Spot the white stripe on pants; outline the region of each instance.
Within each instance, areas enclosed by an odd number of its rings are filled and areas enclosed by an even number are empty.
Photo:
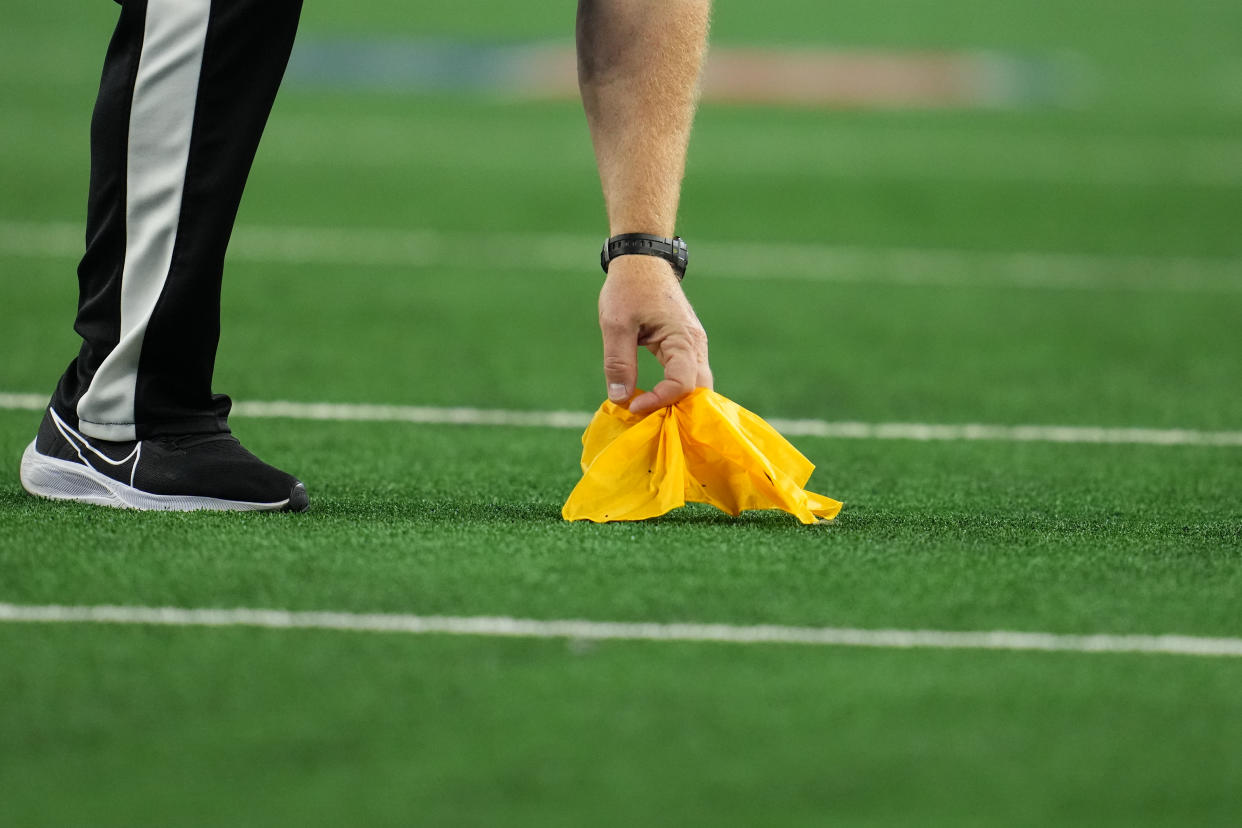
[[[191,139],[199,81],[211,4],[210,0],[148,0],[142,47],[130,115],[127,151],[126,240],[120,302],[120,342],[100,366],[77,406],[80,430],[93,438],[118,441],[135,439],[135,402],[138,368],[148,323],[165,285],[174,252]]]

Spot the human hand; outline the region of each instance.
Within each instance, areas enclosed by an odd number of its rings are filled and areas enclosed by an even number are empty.
[[[599,317],[604,349],[604,370],[609,400],[622,403],[634,393],[637,380],[637,346],[643,345],[660,360],[665,378],[652,389],[634,398],[628,406],[631,412],[642,415],[676,402],[698,387],[713,388],[713,382],[708,360],[708,345],[706,333],[685,296],[669,262],[654,257],[629,254],[613,260],[599,297]]]

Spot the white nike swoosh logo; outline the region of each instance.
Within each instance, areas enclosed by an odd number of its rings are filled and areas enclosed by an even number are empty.
[[[49,409],[55,425],[65,439],[74,449],[83,464],[113,479],[133,485],[141,454],[142,442],[138,442],[130,453],[119,460],[114,460],[101,452],[92,445],[86,437],[68,425],[53,409]],[[127,470],[124,466],[133,463]]]

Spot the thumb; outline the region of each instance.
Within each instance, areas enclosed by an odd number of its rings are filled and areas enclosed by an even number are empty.
[[[602,324],[604,359],[604,373],[609,401],[619,403],[628,400],[634,392],[637,379],[637,331],[626,325],[610,324]]]

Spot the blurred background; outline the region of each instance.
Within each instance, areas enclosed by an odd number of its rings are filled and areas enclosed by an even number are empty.
[[[703,102],[693,138],[679,224],[695,258],[686,287],[710,331],[719,390],[764,413],[832,419],[1027,422],[1227,428],[1242,422],[1238,331],[1242,298],[1242,3],[1213,0],[946,0],[777,0],[717,5]],[[362,0],[349,4],[308,3],[289,74],[256,162],[230,254],[217,387],[243,398],[590,409],[603,397],[594,314],[598,246],[607,226],[572,71],[573,4]],[[0,46],[0,390],[46,393],[76,348],[71,322],[85,202],[88,116],[115,10],[113,3],[48,4],[10,2]]]

